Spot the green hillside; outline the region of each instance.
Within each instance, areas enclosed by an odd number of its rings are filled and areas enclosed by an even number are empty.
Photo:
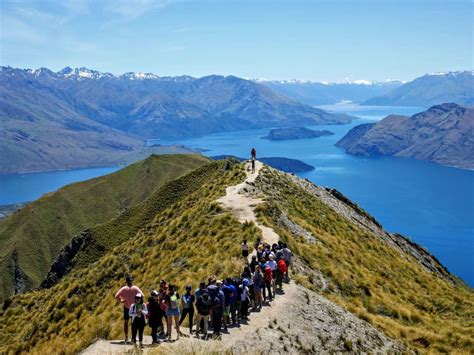
[[[437,353],[459,351],[469,353],[474,352],[474,294],[472,289],[462,284],[454,284],[423,268],[416,260],[394,248],[376,236],[351,223],[312,194],[291,181],[288,176],[266,168],[257,181],[257,186],[267,195],[267,204],[259,208],[259,214],[262,221],[273,228],[286,241],[297,256],[299,270],[297,280],[306,287],[318,291],[322,287],[317,283],[319,272],[326,279],[327,287],[323,292],[326,297],[382,330],[387,335],[423,352],[428,351]],[[311,243],[303,238],[295,238],[287,228],[282,228],[278,218],[283,211],[290,220],[302,227],[316,238],[316,243]]]
[[[4,299],[15,293],[21,292],[38,286],[45,277],[52,262],[63,247],[71,241],[74,235],[84,229],[104,222],[116,217],[123,211],[131,208],[144,200],[163,184],[207,163],[209,159],[196,155],[166,155],[160,156],[152,155],[147,159],[131,165],[113,174],[66,186],[53,193],[47,194],[9,217],[0,221],[0,271],[2,275],[0,282],[0,299]]]
[[[235,275],[241,270],[240,241],[245,237],[251,246],[261,233],[253,223],[239,223],[231,213],[224,210],[215,201],[225,193],[225,187],[242,182],[245,176],[243,166],[218,161],[211,163],[166,184],[125,216],[94,228],[94,235],[100,237],[103,243],[117,234],[122,242],[114,248],[94,254],[98,261],[81,263],[51,288],[18,295],[5,302],[0,313],[0,353],[28,352],[41,353],[77,353],[99,338],[118,339],[122,336],[121,308],[112,301],[112,294],[122,285],[124,273],[133,273],[136,282],[147,294],[163,278],[178,285],[181,291],[187,283],[196,284],[211,274],[223,277]],[[473,333],[474,294],[470,288],[444,279],[422,267],[417,260],[347,219],[304,186],[304,181],[265,167],[255,182],[256,194],[266,201],[257,208],[260,220],[274,229],[290,246],[294,253],[292,273],[298,283],[323,295],[412,349],[421,352],[453,352],[470,353],[474,352]],[[157,196],[165,191],[171,192],[167,207]],[[301,237],[303,229],[314,237],[313,242]],[[316,281],[320,277],[326,280],[323,287]],[[282,215],[294,223],[283,223]],[[97,243],[97,251],[103,248]]]

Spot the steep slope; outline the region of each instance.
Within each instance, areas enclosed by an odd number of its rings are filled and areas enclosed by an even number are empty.
[[[329,105],[347,101],[358,103],[362,102],[373,97],[380,96],[386,94],[392,90],[401,86],[402,82],[398,81],[376,82],[359,81],[342,83],[333,83],[291,80],[278,81],[274,80],[254,80],[257,82],[268,87],[273,90],[300,102],[310,105]]]
[[[455,280],[438,261],[425,250],[414,244],[407,248],[403,247],[399,236],[386,233],[377,221],[352,202],[331,190],[319,187],[305,180],[267,168],[256,181],[256,188],[266,196],[267,204],[259,208],[260,221],[273,228],[290,247],[296,255],[293,265],[294,277],[301,284],[310,289],[321,292],[324,296],[380,329],[387,335],[421,351],[442,352],[451,351],[470,352],[474,349],[472,321],[470,317],[474,308],[474,293],[471,289]]]
[[[445,104],[434,106],[424,112],[409,117],[392,115],[376,123],[357,126],[350,130],[336,145],[345,149],[350,154],[370,156],[383,155],[389,155],[427,160],[440,164],[472,169],[474,168],[474,109],[459,106],[455,104]]]
[[[70,243],[75,235],[84,229],[107,221],[147,199],[153,192],[168,181],[172,180],[198,167],[208,163],[208,159],[198,155],[175,155],[173,156],[151,156],[147,159],[127,167],[115,173],[83,182],[72,184],[46,195],[5,219],[0,221],[0,268],[2,277],[0,279],[0,299],[37,287],[46,276],[53,260],[57,258],[61,249]]]
[[[428,107],[448,102],[454,102],[460,105],[474,105],[474,71],[463,71],[461,72],[455,72],[427,74],[390,91],[384,95],[379,96],[368,99],[362,104],[367,105],[409,106]]]
[[[382,352],[398,349],[380,330],[415,350],[436,352],[449,351],[472,352],[474,348],[471,314],[474,308],[474,296],[471,289],[452,280],[446,271],[431,270],[397,244],[394,236],[385,232],[377,222],[354,204],[335,193],[316,186],[305,180],[263,166],[258,175],[243,184],[245,177],[242,166],[221,162],[215,162],[201,169],[196,178],[207,175],[203,184],[165,209],[156,208],[157,214],[141,225],[137,233],[93,263],[73,270],[52,288],[19,295],[5,303],[0,314],[0,351],[64,352],[72,353],[85,348],[97,338],[116,339],[121,337],[121,307],[111,304],[111,293],[121,286],[123,275],[128,272],[134,274],[136,282],[146,292],[156,287],[156,282],[162,278],[177,284],[180,290],[188,283],[195,284],[213,273],[220,278],[239,273],[242,266],[239,243],[245,237],[251,246],[256,238],[268,238],[271,232],[290,244],[295,256],[292,269],[293,279],[300,285],[288,284],[288,295],[279,295],[284,305],[275,304],[276,314],[266,311],[254,317],[258,330],[247,334],[245,326],[232,332],[220,345],[236,344],[236,352],[244,353],[249,350],[286,352],[321,351],[370,351],[375,348]],[[199,349],[192,341],[180,341],[162,348],[175,352]],[[207,342],[199,342],[201,351],[207,347]],[[256,211],[258,219],[256,224],[252,211]],[[430,254],[420,251],[427,260]]]

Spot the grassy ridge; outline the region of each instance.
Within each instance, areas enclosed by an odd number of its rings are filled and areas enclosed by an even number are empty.
[[[2,275],[0,279],[0,299],[4,299],[14,293],[15,257],[18,268],[15,272],[20,273],[25,290],[38,286],[48,271],[51,263],[64,245],[68,244],[76,233],[88,227],[102,223],[115,217],[125,209],[130,208],[143,201],[155,190],[166,182],[176,178],[208,162],[207,158],[196,155],[166,155],[160,156],[152,155],[147,159],[131,165],[113,174],[65,186],[56,192],[45,195],[14,214],[0,221],[0,271]]]
[[[391,247],[375,236],[352,224],[319,200],[294,184],[282,174],[266,169],[263,176],[257,183],[270,197],[267,204],[258,210],[259,216],[263,222],[273,227],[286,242],[298,257],[303,267],[302,271],[296,276],[298,281],[306,287],[319,291],[320,287],[316,286],[314,270],[319,270],[329,281],[329,286],[325,292],[325,296],[384,331],[387,335],[423,352],[461,352],[472,353],[474,349],[474,322],[472,318],[474,311],[474,293],[469,287],[454,285],[425,270],[412,258]],[[304,238],[296,238],[287,229],[281,228],[277,222],[279,211],[284,211],[292,221],[298,224],[313,234],[319,242],[310,245]]]
[[[225,192],[225,186],[241,182],[244,177],[243,169],[238,165],[225,172],[223,162],[214,162],[206,173],[200,169],[207,177],[204,184],[186,197],[172,204],[160,212],[131,239],[113,249],[98,261],[84,268],[76,269],[50,289],[36,291],[16,296],[0,313],[0,353],[27,351],[38,353],[74,353],[85,347],[98,337],[109,338],[118,338],[122,336],[122,309],[120,305],[115,305],[112,296],[117,289],[122,286],[124,273],[131,272],[135,277],[136,282],[147,294],[163,278],[178,284],[181,292],[187,283],[196,284],[211,274],[222,276],[233,275],[241,269],[240,242],[244,237],[253,242],[260,232],[253,224],[241,224],[228,213],[224,212],[214,201]]]

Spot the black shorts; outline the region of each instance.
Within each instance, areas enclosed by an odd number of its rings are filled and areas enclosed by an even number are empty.
[[[129,315],[129,309],[124,306],[123,309],[123,316],[124,320],[129,320],[130,316]]]
[[[249,253],[248,250],[242,250],[242,253],[243,257],[248,257]]]

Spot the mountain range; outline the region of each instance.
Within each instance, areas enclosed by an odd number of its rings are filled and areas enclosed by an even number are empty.
[[[470,169],[474,169],[474,108],[464,107],[452,103],[433,106],[427,110],[409,117],[396,115],[391,115],[378,122],[359,125],[351,129],[336,145],[345,149],[347,153],[366,156],[387,155],[427,160],[440,164]]]
[[[254,81],[262,84],[278,92],[301,102],[311,105],[329,105],[339,103],[350,102],[364,105],[383,106],[402,106],[427,107],[448,102],[454,102],[461,105],[474,105],[474,78],[473,71],[458,71],[456,72],[442,72],[427,74],[408,82],[404,81],[389,80],[380,82],[364,80],[360,80],[337,83],[338,82],[321,82],[298,80],[272,80],[254,79]]]
[[[364,80],[358,80],[350,82],[335,83],[331,82],[322,82],[298,80],[272,80],[254,79],[255,82],[262,84],[277,92],[309,105],[317,106],[320,105],[329,105],[344,102],[349,102],[359,103],[376,96],[384,95],[392,90],[401,86],[404,82],[391,80],[383,82],[376,82]]]
[[[128,73],[118,76],[83,68],[65,68],[57,73],[43,67],[36,70],[0,67],[0,121],[1,125],[0,172],[51,170],[87,166],[102,166],[116,164],[143,150],[144,140],[151,138],[181,138],[223,131],[293,125],[338,124],[350,122],[352,117],[342,114],[332,114],[297,102],[256,83],[232,76],[221,76],[213,75],[197,79],[188,76],[172,77],[159,77],[153,74],[139,73]]]
[[[251,247],[258,238],[266,239],[271,231],[292,249],[291,282],[282,286],[285,292],[277,295],[277,300],[260,312],[253,312],[248,323],[229,330],[218,343],[230,352],[249,353],[363,352],[384,351],[429,353],[473,352],[474,346],[471,315],[473,311],[474,298],[472,290],[457,279],[425,249],[399,234],[386,232],[377,220],[337,190],[314,185],[310,181],[258,164],[257,175],[249,174],[246,166],[233,160],[207,162],[204,157],[178,156],[152,157],[108,176],[68,186],[54,196],[42,198],[0,222],[7,223],[16,217],[16,227],[27,229],[34,224],[62,232],[55,224],[67,226],[66,220],[82,222],[82,231],[63,239],[55,248],[64,245],[51,267],[42,289],[26,292],[7,298],[0,309],[0,353],[80,353],[99,338],[114,342],[123,335],[122,306],[112,303],[112,292],[122,286],[124,275],[131,272],[137,285],[149,293],[161,278],[174,283],[180,292],[188,284],[194,285],[212,275],[219,277],[239,275],[243,266],[240,244],[244,238]],[[39,230],[38,237],[18,239],[10,244],[25,250],[22,270],[34,261],[44,269],[49,267],[48,260],[35,256],[50,253],[47,242],[34,245],[36,239],[49,232]],[[175,345],[174,350],[166,353],[209,352],[210,342],[190,338],[159,346],[160,351]],[[109,215],[94,219],[95,210],[88,200],[90,196],[94,202],[100,196],[101,207],[109,201],[114,208]],[[236,211],[220,203],[223,197],[235,193],[230,200]],[[148,176],[140,186],[133,184],[138,175]],[[250,221],[240,218],[242,211],[256,218]],[[8,280],[22,272],[1,276]],[[181,173],[175,170],[176,166],[182,166]],[[279,309],[276,302],[284,303]]]
[[[382,95],[368,99],[363,102],[364,105],[397,106],[407,106],[428,107],[449,102],[467,106],[474,104],[474,71],[459,71],[457,72],[443,72],[427,74],[390,91]]]

